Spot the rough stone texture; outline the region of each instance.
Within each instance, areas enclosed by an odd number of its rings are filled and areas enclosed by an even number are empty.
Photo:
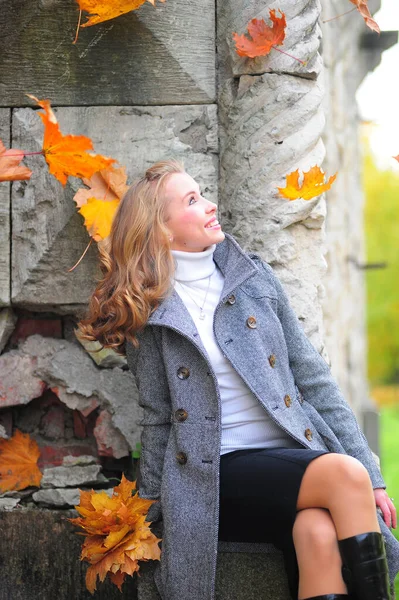
[[[3,181],[0,185],[0,306],[6,306],[10,305],[10,215],[10,184]],[[11,109],[0,109],[0,138],[6,148],[10,148],[10,131]]]
[[[45,382],[50,387],[59,391],[60,387],[66,391],[65,395],[59,394],[60,400],[65,400],[67,396],[71,395],[74,403],[77,398],[88,399],[92,402],[93,398],[97,399],[102,408],[107,408],[112,415],[113,425],[122,433],[130,448],[135,448],[136,443],[140,441],[140,431],[138,423],[141,418],[141,410],[137,401],[137,390],[133,376],[129,371],[124,371],[118,368],[103,370],[98,369],[85,351],[81,347],[64,340],[60,340],[33,335],[20,345],[19,350],[22,356],[27,355],[36,359],[35,375]],[[67,405],[71,408],[77,406]]]
[[[62,488],[58,489],[45,489],[32,493],[32,499],[39,505],[61,507],[78,505],[80,501],[80,490],[77,488]]]
[[[278,600],[291,600],[284,569],[283,559],[281,553],[277,551],[269,554],[218,552],[216,582],[216,600],[260,600],[260,598]],[[140,566],[141,576],[138,580],[138,600],[161,600],[153,578],[153,572],[156,566],[155,562],[151,561]]]
[[[215,0],[175,0],[163,4],[157,1],[155,8],[146,2],[140,9],[104,23],[80,30],[78,42],[73,44],[78,18],[77,3],[63,0],[3,0],[0,15],[0,55],[2,59],[0,67],[0,106],[22,106],[28,104],[25,94],[28,89],[40,98],[48,98],[61,105],[183,104],[213,102],[215,93]]]
[[[44,489],[33,493],[32,498],[35,503],[44,507],[72,507],[78,505],[80,502],[80,491],[84,491],[84,488],[62,488],[58,489]],[[113,488],[101,490],[111,497],[113,492]]]
[[[63,466],[69,466],[86,465],[95,464],[99,461],[98,460],[95,456],[86,455],[76,456],[69,455],[64,457],[62,462]]]
[[[0,600],[137,600],[136,578],[128,577],[122,588],[123,592],[119,592],[118,588],[107,580],[103,583],[98,582],[97,590],[93,596],[86,590],[85,579],[88,563],[79,561],[83,537],[75,534],[79,530],[68,521],[66,517],[77,517],[76,511],[25,509],[0,513],[0,562],[2,566],[2,579],[0,589]]]
[[[41,156],[26,157],[26,163],[34,172],[28,185],[24,182],[15,182],[12,189],[13,207],[12,256],[12,301],[14,305],[35,310],[72,314],[84,306],[95,286],[94,279],[100,276],[97,259],[98,253],[96,244],[92,245],[79,266],[72,272],[67,271],[80,259],[90,239],[72,199],[77,189],[84,186],[75,178],[63,189],[60,183],[50,176]],[[216,153],[218,148],[216,105],[195,106],[59,108],[56,112],[62,132],[88,135],[93,140],[95,151],[114,157],[127,167],[129,183],[156,160],[168,157],[180,158],[184,163],[186,170],[200,182],[209,199],[217,199],[218,162]],[[35,151],[41,149],[43,134],[42,122],[31,108],[14,110],[13,115],[13,145],[23,145],[24,149]]]
[[[289,75],[266,74],[259,76],[241,75],[238,84],[227,80],[220,95],[221,145],[220,211],[224,228],[232,233],[245,249],[257,252],[275,268],[283,283],[308,336],[328,363],[328,356],[324,348],[321,303],[323,289],[320,282],[326,268],[323,252],[324,233],[323,228],[326,208],[323,196],[307,201],[301,199],[290,201],[279,196],[277,187],[284,187],[285,175],[298,168],[306,170],[315,164],[321,164],[324,157],[324,147],[320,138],[325,122],[322,106],[323,85],[320,79],[313,81]]]
[[[271,0],[227,0],[217,3],[217,28],[219,65],[218,76],[220,83],[234,76],[240,76],[246,74],[261,74],[267,72],[296,74],[300,77],[306,77],[315,78],[322,68],[322,63],[318,51],[320,43],[321,33],[318,21],[320,13],[320,2],[316,0],[301,0],[293,2],[292,0],[282,0],[277,4]],[[286,35],[283,45],[277,47],[306,63],[305,65],[298,61],[274,49],[267,55],[254,58],[241,57],[237,54],[232,32],[240,34],[247,33],[247,25],[252,18],[263,19],[270,26],[269,8],[278,9],[285,13],[287,22]],[[281,16],[277,9],[276,14]]]
[[[17,498],[0,497],[0,511],[5,510],[12,510],[19,504],[20,500]]]
[[[362,409],[370,409],[369,393],[367,379],[367,345],[365,311],[366,305],[364,273],[360,266],[366,262],[365,244],[363,226],[364,197],[361,186],[361,146],[359,136],[359,115],[355,97],[357,88],[364,77],[380,60],[380,50],[376,49],[372,55],[359,47],[359,39],[367,30],[360,15],[356,11],[343,18],[327,23],[323,26],[323,59],[325,67],[326,92],[324,100],[324,108],[326,115],[326,125],[323,137],[327,150],[324,168],[329,174],[338,171],[337,180],[326,195],[328,211],[326,222],[326,258],[328,269],[324,278],[325,296],[322,303],[325,323],[325,339],[331,359],[333,373],[336,377],[344,394],[356,412],[363,426]],[[346,0],[337,0],[333,6],[326,0],[322,0],[324,18],[345,12],[347,6]],[[374,439],[373,450],[379,451],[376,435],[367,431],[369,440]],[[380,2],[374,0],[369,6],[373,13],[380,7]],[[335,42],[339,36],[339,45]]]
[[[88,485],[97,483],[102,479],[98,477],[101,470],[101,465],[88,465],[84,466],[77,465],[73,466],[63,466],[48,468],[43,470],[43,476],[40,485],[43,488],[62,488],[80,485]]]
[[[11,308],[5,308],[0,311],[0,353],[2,352],[10,336],[14,329],[17,318]]]
[[[34,375],[34,370],[35,364],[32,356],[22,355],[15,349],[0,356],[0,406],[1,408],[29,403],[32,399],[40,396],[47,385],[41,379]]]
[[[120,367],[127,365],[126,357],[120,355],[110,348],[103,348],[102,350],[98,351],[103,346],[98,342],[85,340],[76,332],[76,337],[89,355],[98,366],[102,368],[113,368],[117,366]]]
[[[97,442],[98,452],[100,456],[112,456],[118,459],[128,455],[129,453],[129,448],[127,442],[120,432],[115,427],[112,422],[112,417],[108,411],[104,410],[99,413],[93,433]]]

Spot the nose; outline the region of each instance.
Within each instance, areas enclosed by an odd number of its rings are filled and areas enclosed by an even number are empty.
[[[206,212],[211,212],[209,213],[216,211],[217,207],[217,205],[213,202],[208,200],[208,206]]]

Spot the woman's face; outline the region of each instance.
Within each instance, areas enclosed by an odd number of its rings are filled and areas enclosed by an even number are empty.
[[[192,252],[201,252],[211,245],[221,242],[225,237],[216,218],[216,204],[204,198],[198,185],[192,177],[186,173],[173,173],[167,179],[164,190],[166,205],[166,225],[172,238],[171,249]]]

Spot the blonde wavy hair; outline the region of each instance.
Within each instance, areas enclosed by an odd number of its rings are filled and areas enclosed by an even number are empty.
[[[121,200],[112,223],[110,235],[98,245],[101,272],[102,276],[90,298],[86,314],[77,324],[79,337],[92,341],[99,341],[103,348],[112,348],[120,354],[124,354],[126,341],[130,341],[137,348],[139,344],[136,335],[145,325],[150,315],[165,298],[172,292],[171,277],[174,272],[174,263],[170,248],[169,233],[166,226],[166,203],[163,191],[166,180],[171,173],[185,173],[184,164],[177,160],[171,159],[157,162],[147,169],[143,177],[134,181]]]

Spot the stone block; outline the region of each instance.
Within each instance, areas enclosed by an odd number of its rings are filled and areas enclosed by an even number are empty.
[[[1,410],[0,413],[0,426],[3,428],[4,432],[2,436],[0,437],[7,438],[8,438],[12,436],[12,429],[13,425],[12,414],[11,409],[7,410]]]
[[[78,530],[66,517],[77,517],[76,510],[42,510],[37,508],[0,512],[0,562],[2,566],[2,578],[0,590],[0,600],[94,600],[137,600],[136,586],[137,578],[127,577],[122,593],[108,579],[103,583],[98,582],[97,589],[94,595],[90,594],[85,585],[85,579],[88,563],[80,561],[80,555],[83,537],[76,534]]]
[[[219,551],[217,560],[215,600],[258,600],[262,597],[266,600],[291,600],[284,568],[282,554],[276,550],[269,553],[235,553]],[[154,560],[140,566],[140,577],[138,581],[138,600],[160,600],[160,596],[154,581],[153,574],[157,564]]]
[[[58,488],[71,487],[81,485],[89,485],[97,483],[103,479],[99,477],[101,469],[100,465],[76,465],[72,466],[63,466],[47,468],[43,470],[43,476],[40,484],[42,488]]]
[[[17,320],[16,316],[13,312],[11,308],[8,307],[0,310],[0,353],[2,352],[10,337],[14,329],[15,324]]]
[[[64,189],[49,173],[42,156],[26,157],[26,163],[34,172],[29,182],[14,182],[12,189],[13,206],[12,281],[12,302],[17,306],[42,311],[51,311],[61,314],[74,314],[84,307],[95,286],[95,278],[100,277],[97,246],[93,244],[78,267],[70,273],[68,269],[76,264],[91,240],[83,224],[83,218],[77,211],[73,197],[78,188],[83,186],[79,180],[71,179]],[[55,111],[63,132],[88,135],[93,140],[95,151],[111,156],[127,167],[128,181],[142,174],[147,167],[157,160],[172,157],[183,160],[186,169],[202,186],[209,199],[217,199],[218,159],[216,105],[181,106],[60,108]],[[43,131],[42,123],[35,111],[29,108],[14,110],[13,115],[13,143],[17,146],[22,144],[25,150],[41,150]]]
[[[27,89],[40,98],[49,98],[57,105],[126,105],[183,104],[213,102],[215,94],[215,0],[175,0],[162,4],[157,0],[155,8],[147,2],[137,10],[98,25],[80,30],[78,41],[73,44],[78,18],[78,8],[75,2],[60,0],[44,0],[38,3],[27,0],[4,0],[0,16],[0,54],[2,61],[0,68],[0,106],[20,106],[28,104],[25,94]]]
[[[133,375],[128,371],[124,371],[118,368],[104,370],[98,369],[83,348],[68,341],[42,337],[34,334],[21,344],[19,351],[24,355],[35,357],[36,362],[35,373],[37,377],[44,380],[49,387],[56,388],[61,387],[66,389],[66,395],[72,394],[75,400],[77,396],[88,399],[96,398],[103,409],[107,409],[112,415],[112,424],[122,433],[130,448],[135,448],[136,443],[140,441],[141,429],[139,425],[143,411],[138,404],[138,394]]]
[[[3,181],[0,185],[0,306],[10,306],[10,253],[11,249],[10,240],[10,183]],[[7,149],[10,147],[10,132],[11,110],[7,108],[0,108],[0,138]]]
[[[112,422],[112,418],[109,412],[103,409],[98,416],[94,430],[94,435],[97,442],[98,452],[100,456],[112,456],[118,459],[128,455],[129,453],[129,448],[125,439],[117,428],[116,429]]]
[[[316,78],[320,72],[322,67],[321,57],[318,52],[321,38],[321,30],[318,24],[320,13],[320,2],[316,0],[301,0],[294,2],[290,0],[282,0],[277,4],[271,0],[228,0],[217,3],[217,39],[219,63],[218,77],[222,84],[229,78],[244,75],[260,75],[268,72],[290,74],[310,78]],[[287,25],[285,38],[283,44],[276,47],[292,55],[288,56],[272,48],[268,55],[252,58],[238,56],[232,33],[242,34],[247,33],[247,25],[253,18],[262,19],[270,26],[269,8],[279,9],[286,14]],[[292,56],[305,63],[295,60]],[[277,16],[281,16],[277,9]]]
[[[43,489],[33,493],[32,496],[33,501],[39,505],[47,506],[60,507],[70,506],[71,507],[79,504],[80,500],[80,492],[78,488],[64,488],[54,489],[48,488],[50,489]]]
[[[40,378],[34,375],[35,362],[32,356],[22,355],[17,351],[13,350],[0,356],[0,408],[28,404],[32,399],[40,396],[44,390],[46,385]]]

